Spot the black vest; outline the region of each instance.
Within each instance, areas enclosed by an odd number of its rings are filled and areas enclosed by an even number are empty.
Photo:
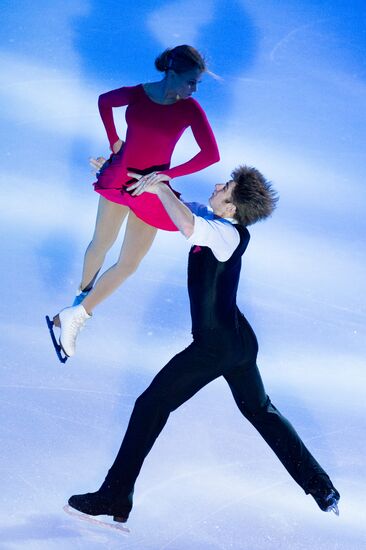
[[[188,271],[188,289],[189,293],[193,335],[202,331],[216,329],[222,330],[233,329],[237,326],[237,313],[236,298],[241,268],[241,259],[249,242],[250,234],[246,227],[234,225],[240,236],[240,242],[231,257],[225,262],[221,262],[216,259],[210,248],[193,246],[189,252]]]

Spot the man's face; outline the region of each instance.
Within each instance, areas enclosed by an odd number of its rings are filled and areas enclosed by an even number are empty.
[[[216,184],[214,191],[209,199],[209,203],[214,212],[217,216],[224,217],[233,217],[235,211],[235,207],[231,201],[232,191],[236,184],[237,183],[231,180],[224,184]]]

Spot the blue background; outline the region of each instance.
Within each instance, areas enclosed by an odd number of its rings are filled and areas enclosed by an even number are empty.
[[[0,322],[1,368],[1,490],[0,548],[34,550],[120,548],[151,550],[212,550],[322,549],[359,550],[365,539],[364,391],[365,323],[365,134],[366,120],[365,23],[366,9],[363,2],[319,1],[167,1],[2,1],[1,6],[0,78],[2,158],[0,208],[2,273]],[[258,167],[273,183],[282,198],[273,218],[252,228],[238,296],[239,305],[253,325],[260,342],[259,363],[267,391],[276,405],[291,421],[341,491],[340,518],[320,512],[314,502],[297,487],[250,425],[239,416],[224,381],[216,381],[175,412],[147,460],[137,484],[129,538],[66,517],[62,508],[70,494],[97,489],[118,448],[134,402],[160,368],[190,341],[190,324],[185,276],[188,246],[179,235],[161,232],[137,273],[99,308],[78,341],[77,355],[61,368],[53,354],[43,317],[69,304],[79,283],[83,254],[93,230],[97,201],[88,164],[89,155],[108,154],[108,144],[96,107],[98,94],[113,88],[158,79],[153,60],[164,48],[189,42],[205,54],[210,68],[220,79],[205,76],[196,96],[209,117],[221,151],[221,163],[175,181],[184,198],[205,202],[215,182],[226,181],[233,167],[243,162]],[[175,149],[173,165],[192,157],[197,148],[189,131]],[[121,238],[108,256],[106,266],[114,262],[121,244]],[[115,116],[121,135],[125,132],[122,108]]]

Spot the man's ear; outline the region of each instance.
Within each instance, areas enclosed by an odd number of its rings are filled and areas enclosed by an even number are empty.
[[[234,203],[228,203],[227,208],[228,208],[228,212],[230,215],[230,217],[234,217],[235,214],[237,209]]]

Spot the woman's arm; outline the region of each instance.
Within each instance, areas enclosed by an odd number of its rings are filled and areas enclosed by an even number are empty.
[[[113,107],[118,107],[128,105],[131,101],[133,94],[134,87],[123,87],[100,95],[98,101],[98,106],[101,118],[105,128],[110,145],[110,147],[113,152],[117,152],[120,148],[121,144],[117,147],[117,151],[113,151],[113,146],[117,142],[121,141],[116,130],[113,115]]]
[[[205,113],[200,105],[195,100],[192,104],[191,122],[190,124],[192,131],[197,143],[200,148],[200,152],[187,162],[172,168],[163,171],[163,173],[173,178],[196,172],[203,169],[220,160],[219,150],[212,130]]]

